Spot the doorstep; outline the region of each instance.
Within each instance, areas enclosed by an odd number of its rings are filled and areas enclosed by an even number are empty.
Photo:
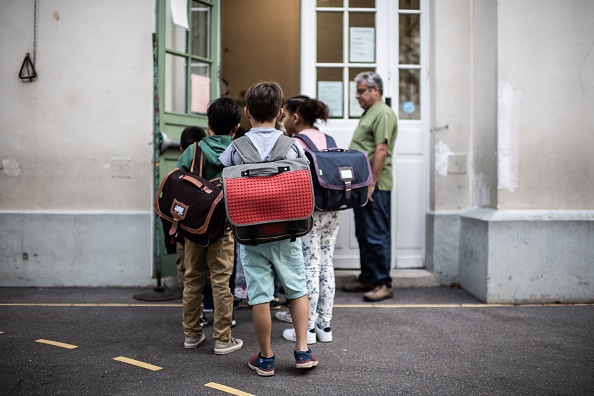
[[[440,287],[440,281],[439,276],[424,269],[396,269],[391,271],[391,275],[393,280],[393,287],[398,288],[410,288],[433,287]],[[358,270],[346,270],[336,269],[335,274],[336,288],[342,288],[347,283],[354,282],[360,273]]]

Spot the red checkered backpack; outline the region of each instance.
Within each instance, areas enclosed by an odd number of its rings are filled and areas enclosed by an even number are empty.
[[[261,156],[248,137],[242,137],[233,141],[236,150],[244,162],[244,164],[223,168],[222,176],[225,205],[228,219],[232,227],[235,238],[240,244],[254,245],[286,239],[293,241],[311,230],[313,222],[312,215],[314,207],[313,189],[310,170],[307,160],[300,158],[286,160],[287,153],[295,141],[289,137],[282,135],[278,139],[266,163],[261,161]]]

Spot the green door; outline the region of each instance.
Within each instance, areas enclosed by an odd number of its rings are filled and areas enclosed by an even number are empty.
[[[219,0],[187,0],[184,7],[177,8],[179,3],[171,0],[156,0],[157,30],[155,44],[155,143],[154,166],[155,182],[155,194],[164,176],[173,169],[180,155],[179,141],[182,130],[187,126],[195,125],[207,130],[206,107],[211,100],[219,96],[219,35],[218,16],[220,11]],[[177,275],[175,254],[166,254],[160,218],[155,216],[155,231],[154,256],[155,274],[165,277]]]

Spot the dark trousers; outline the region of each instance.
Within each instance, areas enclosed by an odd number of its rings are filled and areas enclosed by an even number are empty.
[[[361,273],[359,277],[359,281],[371,284],[392,286],[391,269],[391,191],[383,191],[376,189],[372,194],[373,202],[368,202],[366,206],[354,209],[356,236],[358,241],[360,252],[360,257]]]

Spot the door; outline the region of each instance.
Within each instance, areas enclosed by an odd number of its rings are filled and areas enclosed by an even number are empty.
[[[207,130],[206,105],[213,99],[219,96],[219,26],[219,0],[157,0],[156,5],[157,30],[155,44],[155,139],[155,192],[164,176],[173,169],[180,155],[179,141],[182,130],[188,126],[199,126]],[[154,252],[155,270],[162,276],[177,276],[176,254],[166,254],[163,234],[160,218],[155,216]]]
[[[361,71],[375,71],[382,77],[384,85],[384,99],[392,106],[398,117],[398,132],[393,173],[395,187],[392,193],[392,236],[393,268],[424,268],[425,248],[425,215],[428,208],[428,94],[428,79],[426,70],[428,42],[428,0],[301,0],[301,93],[323,100],[330,107],[331,117],[328,123],[319,126],[321,130],[333,136],[341,147],[348,147],[362,111],[355,98],[354,77]],[[337,269],[359,269],[359,252],[354,230],[354,219],[352,211],[343,211],[341,225],[335,252],[334,264]]]

